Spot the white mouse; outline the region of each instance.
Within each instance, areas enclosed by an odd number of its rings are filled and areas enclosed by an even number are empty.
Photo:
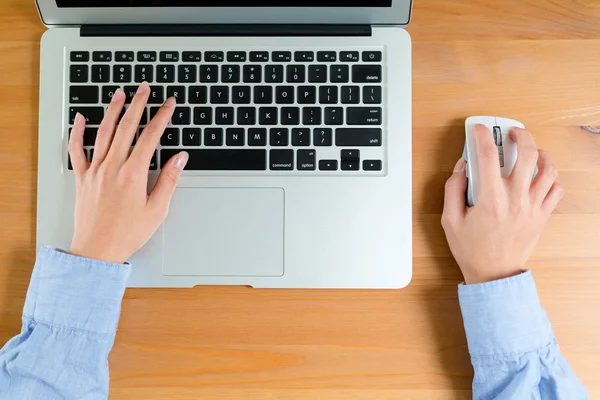
[[[509,130],[513,127],[525,128],[523,124],[515,120],[505,118],[490,116],[474,116],[466,119],[465,124],[465,129],[466,137],[463,157],[466,161],[466,173],[468,181],[467,192],[467,205],[472,206],[476,203],[479,183],[478,164],[477,153],[472,132],[474,125],[479,124],[485,125],[492,133],[498,150],[501,175],[504,179],[509,176],[516,162],[518,153],[516,143],[509,138]]]

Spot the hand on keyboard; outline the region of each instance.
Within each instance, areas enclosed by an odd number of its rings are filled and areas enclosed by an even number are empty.
[[[175,110],[175,98],[169,98],[142,132],[132,152],[131,147],[150,95],[150,87],[144,82],[134,96],[128,109],[120,119],[127,95],[121,90],[116,91],[97,132],[92,163],[88,162],[84,150],[85,115],[77,114],[71,133],[69,151],[76,182],[75,222],[74,234],[69,253],[80,256],[118,263],[123,263],[147,242],[167,215],[170,200],[189,155],[184,151],[173,155],[163,168],[153,191],[147,195],[148,171],[152,163],[156,164],[156,148]]]

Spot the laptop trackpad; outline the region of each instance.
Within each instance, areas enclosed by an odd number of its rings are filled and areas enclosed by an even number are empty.
[[[284,191],[280,188],[255,189],[251,188],[178,188],[175,193],[171,202],[169,215],[164,223],[163,230],[163,274],[168,275],[241,276],[283,276],[284,232]]]

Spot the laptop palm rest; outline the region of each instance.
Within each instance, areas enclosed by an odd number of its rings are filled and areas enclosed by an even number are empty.
[[[284,190],[280,188],[178,188],[175,193],[171,202],[169,215],[163,225],[163,260],[162,267],[164,275],[210,276],[282,276],[284,271]]]

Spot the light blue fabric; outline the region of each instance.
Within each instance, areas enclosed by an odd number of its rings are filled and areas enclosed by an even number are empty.
[[[0,400],[53,400],[57,399],[92,400],[107,398],[109,381],[107,358],[113,344],[120,313],[121,303],[130,269],[129,265],[113,264],[72,256],[60,251],[45,247],[40,250],[30,284],[24,309],[22,332],[8,342],[0,352]],[[459,285],[459,295],[475,376],[473,385],[475,399],[587,399],[585,389],[562,356],[553,335],[549,320],[539,302],[533,278],[528,271],[519,276],[477,285]]]

